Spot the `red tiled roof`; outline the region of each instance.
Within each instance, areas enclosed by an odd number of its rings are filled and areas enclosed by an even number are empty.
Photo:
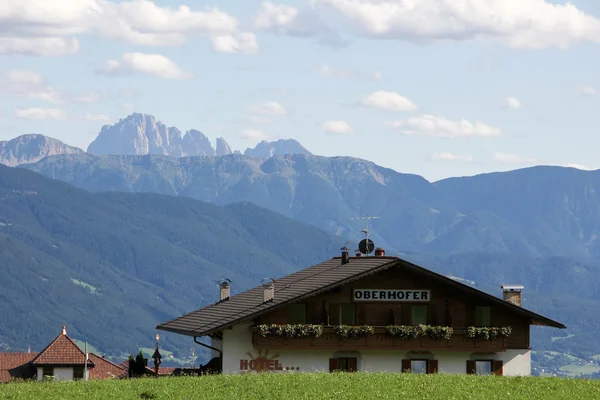
[[[85,355],[81,349],[67,336],[65,327],[60,335],[32,360],[32,366],[41,366],[45,365],[52,366],[69,366],[73,365],[82,366],[85,364]],[[88,365],[94,365],[89,361],[88,360]]]
[[[89,379],[92,380],[106,379],[117,378],[123,378],[128,376],[128,368],[127,368],[121,364],[119,365],[112,362],[104,358],[98,356],[93,353],[89,353],[89,360],[93,362],[94,367],[89,370]]]
[[[6,383],[13,379],[28,379],[33,378],[36,374],[35,369],[31,367],[30,362],[39,353],[0,353],[0,383]]]

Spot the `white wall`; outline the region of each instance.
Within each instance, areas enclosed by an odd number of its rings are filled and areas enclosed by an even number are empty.
[[[70,381],[73,380],[73,368],[71,367],[61,367],[57,368],[54,368],[54,380],[57,381],[62,380],[66,380]],[[39,367],[37,369],[37,378],[40,382],[43,378],[43,368]]]
[[[214,338],[211,338],[211,342],[210,345],[215,348],[222,350],[222,341],[218,339]],[[211,359],[220,356],[220,354],[218,351],[214,350],[211,349]]]
[[[438,360],[439,372],[452,374],[459,373],[466,373],[466,360],[478,358],[502,360],[504,364],[503,371],[504,376],[517,375],[530,375],[531,371],[530,366],[531,358],[529,349],[510,350],[487,356],[475,357],[472,352],[432,351],[433,357]],[[248,328],[248,324],[234,326],[232,329],[223,331],[223,373],[240,373],[240,360],[251,360],[259,355],[259,349],[255,349],[252,344],[252,334]],[[334,357],[335,350],[270,350],[265,357],[270,360],[274,355],[278,354],[277,360],[279,365],[283,367],[282,372],[300,371],[311,372],[329,370],[329,358]],[[396,350],[366,350],[358,352],[358,370],[366,372],[401,372],[401,360],[406,358],[406,351]],[[261,354],[265,356],[265,350]]]

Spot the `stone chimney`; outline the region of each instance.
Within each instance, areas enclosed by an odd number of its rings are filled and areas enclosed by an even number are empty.
[[[344,248],[341,248],[342,253],[341,254],[341,264],[343,265],[348,263],[349,261],[349,256],[348,251],[350,250],[346,247],[342,247]]]
[[[521,293],[525,286],[519,285],[500,285],[503,290],[503,299],[508,302],[517,306],[522,307],[522,293]]]
[[[275,283],[273,280],[265,279],[263,283],[263,294],[264,292],[263,302],[269,302],[274,300]]]
[[[230,285],[231,281],[228,279],[224,279],[220,284],[220,302],[224,301],[229,300],[230,296]]]
[[[381,247],[379,247],[375,249],[375,256],[385,256],[385,249]]]

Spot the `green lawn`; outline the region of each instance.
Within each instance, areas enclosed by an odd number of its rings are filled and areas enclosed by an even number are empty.
[[[31,399],[62,400],[80,399],[93,400],[117,399],[121,400],[154,399],[166,400],[175,399],[279,399],[443,399],[447,400],[484,399],[530,399],[591,399],[600,398],[600,381],[553,378],[521,377],[480,377],[465,375],[442,375],[376,374],[361,373],[349,374],[292,374],[226,375],[199,377],[149,378],[135,380],[51,383],[13,383],[0,386],[0,397],[4,400],[27,400]]]

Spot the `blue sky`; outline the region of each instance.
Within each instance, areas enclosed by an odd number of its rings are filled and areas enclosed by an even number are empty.
[[[274,2],[222,0],[218,2],[179,0],[160,1],[54,0],[5,0],[0,8],[0,141],[30,132],[41,133],[85,149],[105,123],[113,123],[133,112],[150,113],[169,126],[203,131],[212,141],[222,135],[234,149],[242,150],[264,139],[294,138],[314,153],[328,156],[345,155],[367,159],[402,172],[418,173],[430,180],[545,164],[600,169],[596,148],[600,146],[597,128],[600,124],[600,4],[596,1],[551,2],[540,0],[303,0]]]

